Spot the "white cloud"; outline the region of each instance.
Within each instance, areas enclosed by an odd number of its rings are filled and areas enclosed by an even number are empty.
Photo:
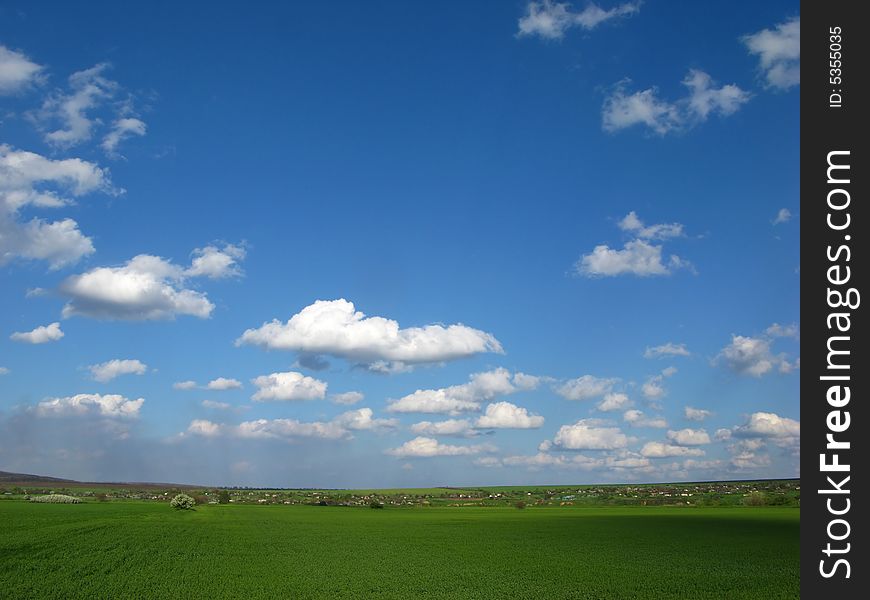
[[[639,453],[644,457],[649,458],[664,458],[688,456],[700,456],[704,455],[704,451],[698,448],[693,448],[653,441],[645,444]]]
[[[484,415],[483,415],[476,420],[476,427],[481,428],[498,428],[529,429],[538,428],[542,426],[544,422],[544,416],[530,415],[526,408],[519,407],[511,403],[503,401],[487,405]]]
[[[605,412],[612,411],[623,410],[633,405],[627,394],[623,393],[610,392],[604,395],[604,398],[596,406],[597,410]]]
[[[669,342],[662,345],[654,347],[646,347],[644,354],[644,358],[660,358],[670,356],[690,356],[690,352],[687,350],[686,345],[681,343],[679,344]]]
[[[418,457],[456,456],[477,454],[494,450],[493,446],[487,445],[480,445],[462,446],[443,444],[433,438],[419,436],[409,441],[396,448],[386,450],[384,453],[401,458]]]
[[[714,439],[718,441],[726,441],[732,438],[732,430],[725,428],[720,428],[716,430],[714,435]]]
[[[103,138],[101,145],[106,154],[112,157],[118,156],[117,149],[120,143],[126,139],[135,136],[144,136],[146,133],[146,124],[138,118],[124,117],[115,120],[110,131]]]
[[[334,403],[345,405],[350,405],[358,403],[364,399],[364,394],[357,391],[350,391],[331,395],[330,398]]]
[[[623,415],[623,419],[634,427],[664,428],[668,427],[668,424],[664,417],[659,416],[651,417],[646,417],[644,413],[641,410],[633,409],[626,411]]]
[[[673,375],[677,372],[676,368],[671,366],[664,369],[658,375],[650,377],[641,387],[642,394],[648,399],[654,401],[662,398],[667,395],[667,391],[664,387],[664,379]]]
[[[773,220],[771,224],[776,225],[785,223],[791,220],[792,214],[790,210],[786,208],[780,208],[776,216]]]
[[[261,419],[243,422],[237,425],[221,424],[206,420],[195,420],[191,422],[186,432],[180,436],[193,435],[208,437],[232,437],[246,439],[270,439],[291,441],[300,438],[314,438],[330,440],[347,439],[352,438],[352,431],[381,431],[398,427],[398,421],[394,419],[381,419],[373,418],[373,411],[368,407],[342,413],[330,421],[303,422],[293,419]],[[223,403],[212,403],[209,408],[223,408]]]
[[[323,399],[326,395],[327,383],[297,372],[290,371],[273,373],[269,375],[260,376],[251,380],[258,390],[251,398],[255,401],[283,401]]]
[[[531,380],[522,373],[512,375],[507,369],[499,368],[491,371],[473,374],[468,383],[438,389],[418,390],[397,400],[391,401],[387,410],[391,412],[403,413],[458,414],[462,412],[479,410],[482,403],[491,400],[498,395],[504,395],[528,390]]]
[[[604,9],[591,2],[582,10],[574,13],[570,4],[555,2],[548,0],[528,2],[525,15],[518,20],[518,36],[529,36],[536,35],[545,39],[561,39],[567,30],[575,27],[590,30],[605,22],[616,18],[630,16],[638,12],[640,8],[640,2],[631,2],[618,5],[610,9]]]
[[[58,322],[54,322],[46,326],[39,326],[28,332],[15,332],[10,335],[11,340],[18,342],[33,344],[42,344],[57,341],[64,337],[64,332],[62,331]]]
[[[73,263],[94,252],[93,241],[79,230],[77,222],[69,218],[51,222],[35,217],[27,221],[20,220],[20,212],[24,207],[45,208],[57,208],[74,203],[74,199],[95,192],[118,194],[123,191],[112,188],[108,171],[92,163],[75,158],[53,160],[31,152],[16,150],[5,144],[0,144],[0,265],[16,258],[47,261],[53,270]]]
[[[189,315],[201,318],[208,318],[215,307],[204,293],[187,287],[187,278],[209,274],[198,270],[185,269],[160,257],[144,254],[139,254],[119,267],[98,267],[84,273],[67,278],[60,286],[61,293],[71,298],[63,310],[64,317],[79,315],[95,318],[130,320],[148,320],[171,319],[179,315]]]
[[[681,446],[694,446],[712,443],[709,434],[703,429],[698,429],[686,428],[679,430],[671,430],[667,431],[666,436],[671,442]]]
[[[729,116],[735,112],[750,99],[751,95],[734,84],[724,85],[718,88],[710,76],[702,70],[691,69],[682,82],[688,89],[688,95],[674,102],[669,102],[658,98],[658,90],[654,87],[629,94],[626,89],[630,81],[626,79],[618,83],[611,94],[605,100],[602,111],[602,126],[605,131],[614,132],[641,124],[660,136],[687,129],[708,119],[710,115]]]
[[[373,410],[370,408],[362,408],[342,413],[332,421],[350,430],[376,430],[395,429],[400,425],[398,419],[381,419],[373,418]]]
[[[134,418],[139,417],[139,412],[144,402],[143,398],[132,400],[120,395],[78,394],[73,396],[66,397],[52,398],[38,403],[35,408],[36,415],[42,417],[54,417],[92,415],[107,417]]]
[[[30,60],[27,56],[20,52],[12,50],[0,44],[0,95],[11,95],[26,89],[31,85],[39,81],[44,67]]]
[[[790,338],[799,339],[799,326],[795,323],[785,325],[781,325],[778,323],[774,323],[765,330],[766,335],[772,338]]]
[[[712,114],[717,114],[721,116],[728,116],[735,113],[742,105],[749,101],[751,95],[734,84],[724,85],[718,88],[712,87],[716,84],[707,73],[692,68],[682,82],[690,91],[688,102],[689,111],[697,120],[704,121]]]
[[[635,211],[630,211],[618,224],[619,228],[634,235],[638,238],[650,240],[664,240],[676,237],[684,236],[683,225],[679,223],[671,223],[657,224],[646,226],[638,216]]]
[[[228,403],[210,400],[206,399],[201,402],[201,405],[205,408],[216,410],[228,410],[233,407]]]
[[[398,366],[447,361],[467,357],[484,352],[503,353],[501,345],[491,334],[459,324],[400,328],[398,322],[380,317],[368,317],[356,310],[352,303],[343,299],[329,301],[319,300],[303,309],[284,323],[274,320],[258,328],[245,331],[236,343],[257,345],[269,349],[290,350],[308,354],[325,354],[389,368],[389,363],[398,363]]]
[[[708,410],[695,408],[688,406],[684,406],[684,415],[686,419],[693,421],[702,421],[712,415],[712,412]]]
[[[224,390],[239,389],[243,387],[241,382],[235,379],[219,377],[207,383],[206,388],[210,390],[216,390],[220,391]]]
[[[774,356],[771,351],[769,340],[764,338],[755,338],[746,336],[732,335],[732,341],[713,360],[714,364],[723,364],[728,368],[736,373],[760,377],[772,371],[774,367],[785,368],[786,373],[792,366],[785,360],[784,356]]]
[[[633,240],[624,244],[621,250],[611,248],[605,244],[597,245],[591,253],[583,256],[575,265],[576,274],[592,277],[601,276],[613,276],[630,274],[644,277],[658,275],[669,275],[674,270],[685,266],[685,262],[676,255],[672,255],[667,263],[662,262],[662,246],[650,244],[643,240]]]
[[[197,386],[196,382],[191,380],[187,380],[185,381],[177,382],[172,385],[173,389],[180,390],[188,390],[195,389]]]
[[[588,419],[582,419],[571,425],[565,425],[560,428],[553,440],[553,445],[562,449],[573,450],[612,450],[626,447],[630,439],[617,427],[599,426],[598,420]]]
[[[212,279],[218,279],[241,276],[243,272],[238,263],[246,257],[246,249],[239,245],[225,244],[222,249],[210,244],[203,248],[198,248],[193,251],[193,258],[190,267],[184,272],[187,277],[197,277],[202,276]]]
[[[103,73],[108,69],[109,65],[103,62],[91,68],[73,73],[69,78],[70,92],[65,94],[58,91],[45,101],[38,115],[38,120],[43,123],[53,121],[60,122],[61,128],[45,133],[45,142],[59,147],[67,148],[88,140],[93,136],[92,129],[100,122],[87,114],[112,98],[120,88],[117,83],[104,77]]]
[[[449,419],[442,421],[435,422],[427,421],[422,421],[411,425],[410,429],[413,433],[424,436],[433,436],[438,435],[458,437],[473,437],[479,433],[473,429],[470,421],[466,419]]]
[[[147,365],[140,361],[135,359],[113,359],[103,363],[91,365],[88,368],[94,380],[101,382],[107,382],[121,375],[130,374],[141,375],[147,372]]]
[[[764,78],[767,87],[785,90],[800,84],[800,17],[795,17],[777,25],[774,29],[764,29],[756,33],[744,36],[742,40],[751,54],[758,56],[759,60],[759,68]]]
[[[9,368],[0,366],[0,376],[9,374],[11,372]]]
[[[601,378],[590,375],[582,375],[584,376],[569,380],[555,387],[554,391],[561,396],[570,400],[586,400],[598,397],[607,394],[618,380],[614,378]]]
[[[757,412],[750,415],[746,423],[733,429],[733,435],[740,437],[787,438],[800,438],[800,422],[786,417],[782,417],[774,413],[762,412]]]

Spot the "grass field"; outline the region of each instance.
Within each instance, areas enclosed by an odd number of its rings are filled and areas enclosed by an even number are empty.
[[[173,511],[164,503],[119,502],[60,505],[0,501],[0,596],[11,598],[439,598],[714,599],[799,598],[799,509],[790,508],[538,508],[522,510],[506,508],[422,508],[378,510],[334,507],[294,506],[208,505],[193,511]]]

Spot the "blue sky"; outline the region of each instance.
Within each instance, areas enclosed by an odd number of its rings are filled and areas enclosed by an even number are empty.
[[[797,476],[799,452],[799,5],[795,2],[709,4],[649,1],[641,4],[471,3],[290,4],[286,6],[61,4],[3,3],[0,20],[0,468],[78,478],[295,486],[363,486],[628,481]]]

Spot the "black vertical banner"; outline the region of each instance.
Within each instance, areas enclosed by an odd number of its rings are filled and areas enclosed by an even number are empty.
[[[863,283],[869,266],[865,237],[870,236],[870,212],[867,207],[868,156],[864,113],[870,109],[865,85],[870,61],[867,42],[870,26],[861,16],[863,2],[802,2],[801,73],[801,388],[801,596],[807,598],[852,599],[866,596],[870,587],[870,569],[866,551],[870,538],[865,526],[868,497],[857,489],[869,489],[866,460],[870,413],[865,407],[870,389],[870,367],[860,350],[870,344],[868,333]]]

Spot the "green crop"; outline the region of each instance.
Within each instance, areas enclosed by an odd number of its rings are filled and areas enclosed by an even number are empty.
[[[656,507],[572,508],[418,508],[373,510],[367,508],[269,505],[201,505],[194,511],[173,511],[166,503],[126,502],[86,503],[76,507],[10,501],[0,503],[0,591],[9,598],[482,598],[567,598],[605,600],[779,599],[799,597],[799,509],[789,508],[668,508]]]

